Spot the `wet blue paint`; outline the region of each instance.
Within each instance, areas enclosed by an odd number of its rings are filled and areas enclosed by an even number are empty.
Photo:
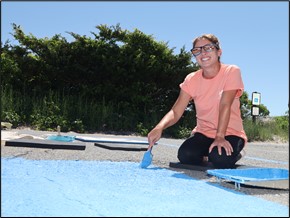
[[[69,136],[55,135],[51,135],[49,136],[45,139],[57,141],[67,142],[71,142],[75,140],[75,136]]]
[[[156,167],[152,164],[146,169],[139,168],[139,163],[127,162],[94,161],[74,160],[29,160],[21,158],[1,158],[1,177],[2,183],[1,216],[35,216],[81,217],[102,216],[155,216],[159,217],[163,216],[174,217],[182,216],[217,217],[222,216],[239,217],[243,216],[250,217],[274,217],[289,216],[289,207],[252,196],[246,195],[237,191],[208,183],[204,181],[194,179],[182,173]]]
[[[142,168],[147,168],[152,162],[153,156],[151,151],[152,149],[148,150],[144,153],[141,163],[140,164],[141,169]]]

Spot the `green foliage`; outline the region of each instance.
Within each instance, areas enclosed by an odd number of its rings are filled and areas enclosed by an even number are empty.
[[[1,74],[6,75],[1,82],[7,84],[12,84],[14,91],[18,91],[22,92],[25,87],[27,94],[36,93],[43,95],[43,90],[64,91],[71,94],[76,94],[81,93],[97,102],[101,102],[104,97],[107,103],[120,106],[128,104],[134,105],[134,110],[147,113],[151,110],[156,111],[162,111],[175,101],[178,94],[179,83],[184,79],[185,75],[195,67],[191,62],[191,54],[182,49],[178,55],[173,55],[173,49],[169,49],[166,43],[155,41],[153,37],[147,35],[136,29],[132,32],[126,30],[122,30],[119,25],[108,27],[105,25],[97,25],[98,33],[93,33],[95,39],[73,33],[69,33],[74,37],[75,41],[69,42],[64,38],[57,34],[51,38],[37,38],[31,34],[26,36],[19,25],[13,24],[14,36],[19,42],[19,46],[15,46],[5,45],[6,68],[2,70]],[[20,84],[13,86],[18,78]],[[17,77],[11,77],[14,73]]]
[[[274,141],[278,140],[287,142],[289,139],[289,122],[287,118],[287,120],[282,116],[280,117],[276,117],[272,119],[259,119],[255,122],[254,122],[250,119],[245,119],[244,122],[244,128],[247,135],[248,139],[249,142],[256,141]],[[284,125],[280,121],[282,118]]]
[[[181,126],[179,126],[178,129],[176,136],[176,138],[184,139],[189,137],[191,135],[192,129],[183,127]]]
[[[73,131],[77,132],[98,131],[112,131],[135,132],[145,137],[164,114],[151,112],[149,117],[138,118],[138,112],[130,110],[131,105],[127,105],[127,110],[123,111],[121,110],[124,106],[120,107],[109,104],[103,99],[102,103],[90,101],[81,95],[77,96],[67,95],[50,92],[43,98],[28,95],[24,96],[19,93],[14,93],[10,90],[2,91],[1,99],[3,107],[1,112],[2,120],[8,122],[12,123],[14,127],[20,126],[22,122],[30,124],[33,128],[43,130],[52,130],[56,131],[57,126],[60,125],[62,131]],[[288,141],[289,135],[289,116],[286,115],[268,120],[263,119],[259,119],[254,123],[250,118],[244,119],[244,127],[249,141],[263,141],[276,140],[277,137],[284,141]],[[186,138],[191,135],[192,127],[196,125],[194,107],[190,107],[177,124],[169,128],[164,131],[164,137],[181,138]],[[22,112],[22,108],[26,108],[25,111],[32,116],[27,116]],[[32,107],[26,106],[27,103]]]
[[[80,133],[84,133],[85,131],[84,125],[82,120],[78,119],[74,121],[73,120],[71,127],[71,131],[79,132]]]
[[[147,136],[150,130],[148,128],[144,127],[143,123],[138,123],[137,126],[136,130],[138,131],[136,132],[142,136]]]
[[[3,111],[1,116],[3,121],[11,123],[13,127],[18,127],[18,126],[21,121],[20,116],[14,111]]]
[[[96,26],[97,33],[92,32],[94,39],[70,32],[75,41],[69,42],[59,34],[49,38],[37,38],[31,34],[26,35],[18,25],[12,24],[14,38],[18,41],[19,45],[1,44],[1,102],[2,106],[1,115],[3,121],[12,122],[13,126],[28,125],[43,130],[56,130],[57,125],[61,126],[62,131],[75,131],[79,132],[92,131],[125,131],[136,132],[145,136],[173,105],[179,93],[179,85],[188,73],[197,70],[198,66],[191,61],[191,53],[181,48],[179,54],[174,54],[172,49],[164,42],[157,42],[152,35],[147,35],[137,29],[132,32],[122,29],[119,24],[112,26],[100,25]],[[192,127],[196,125],[194,104],[191,102],[183,116],[175,126],[169,128],[164,132],[166,136],[172,137],[183,138],[190,135]],[[270,129],[267,124],[258,123],[256,127],[250,122],[246,127],[250,140],[264,140],[270,133],[263,129]],[[248,98],[248,93],[244,92],[241,98],[242,119],[251,118],[251,102]],[[277,135],[282,130],[289,133],[289,126],[287,118],[277,118],[275,128],[270,130]],[[264,105],[260,105],[260,117],[269,116],[269,112]]]
[[[157,120],[147,121],[146,117],[158,117],[171,107],[179,92],[179,84],[190,71],[197,68],[191,61],[191,54],[183,49],[180,50],[180,54],[174,55],[173,50],[168,48],[167,43],[154,41],[154,38],[136,29],[132,32],[122,30],[119,24],[109,27],[105,25],[96,26],[98,33],[93,33],[94,39],[74,33],[69,33],[74,37],[75,41],[69,42],[59,34],[49,38],[37,38],[31,34],[27,35],[23,32],[20,26],[13,24],[14,38],[19,41],[19,45],[13,46],[7,42],[3,47],[2,56],[4,67],[0,69],[2,78],[1,86],[10,86],[15,93],[23,94],[20,99],[28,95],[29,103],[21,106],[26,110],[20,115],[29,124],[35,125],[39,128],[55,128],[55,123],[62,123],[62,129],[68,129],[72,122],[83,123],[79,128],[81,132],[82,127],[88,130],[98,129],[109,130],[124,130],[133,129],[141,122],[148,127]],[[71,103],[66,98],[59,104],[55,101],[40,102],[37,109],[34,99],[30,98],[43,99],[47,96],[47,89],[57,93],[61,93],[75,102],[75,111],[70,112]],[[90,120],[92,116],[97,121],[93,124]],[[89,107],[95,107],[95,111],[91,111]],[[102,117],[96,119],[97,115]],[[78,117],[73,115],[78,113]]]
[[[37,103],[33,105],[33,109],[32,113],[30,117],[31,119],[31,123],[36,129],[43,130],[56,130],[57,126],[59,125],[63,131],[67,131],[68,129],[68,122],[64,116],[61,113],[60,107],[53,101],[52,96],[53,95],[49,95],[49,97],[44,97],[42,102]]]
[[[278,127],[282,129],[282,130],[289,131],[289,115],[287,115],[283,116],[275,117],[275,123],[277,123]]]
[[[13,127],[18,127],[21,123],[22,122],[21,117],[17,109],[19,105],[19,103],[14,102],[14,99],[12,90],[4,87],[2,87],[1,92],[1,121],[12,123]]]

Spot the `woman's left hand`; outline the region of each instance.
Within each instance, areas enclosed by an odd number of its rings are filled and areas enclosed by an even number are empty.
[[[222,153],[222,148],[224,148],[227,156],[230,156],[232,154],[233,150],[232,146],[231,145],[225,138],[221,137],[216,137],[214,141],[211,145],[209,149],[209,154],[216,145],[218,148],[218,152],[220,156]]]

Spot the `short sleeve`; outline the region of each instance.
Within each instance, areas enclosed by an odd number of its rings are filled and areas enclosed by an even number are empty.
[[[226,70],[227,76],[227,82],[226,82],[224,87],[224,91],[233,90],[238,90],[236,97],[240,97],[243,93],[244,89],[244,86],[241,74],[240,68],[234,65],[232,65]]]
[[[196,96],[195,95],[195,91],[198,86],[197,85],[198,75],[198,71],[194,72],[193,72],[187,75],[182,83],[179,85],[181,89],[191,96],[192,97]]]

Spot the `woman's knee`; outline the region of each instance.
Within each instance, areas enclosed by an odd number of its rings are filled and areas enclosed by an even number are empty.
[[[178,151],[178,155],[177,156],[180,162],[184,164],[200,164],[202,162],[203,158],[201,155],[197,154],[193,149],[188,146],[181,146]]]
[[[196,133],[184,141],[182,145],[179,147],[178,154],[177,156],[180,162],[186,164],[201,164],[203,161],[203,157],[208,155],[208,149],[211,143],[212,143],[212,139],[207,138],[207,137],[200,133]]]
[[[235,166],[235,161],[236,157],[234,157],[234,155],[227,156],[225,151],[222,147],[222,152],[221,156],[218,152],[218,148],[216,147],[215,146],[209,155],[209,161],[213,164],[215,168],[234,168]]]

